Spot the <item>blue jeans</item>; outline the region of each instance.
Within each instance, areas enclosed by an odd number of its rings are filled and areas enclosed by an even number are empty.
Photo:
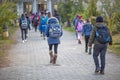
[[[95,44],[94,46],[93,53],[93,57],[96,69],[100,68],[102,69],[100,70],[104,70],[105,66],[105,57],[107,49],[107,44]],[[100,57],[101,67],[100,66],[98,57],[100,54]]]

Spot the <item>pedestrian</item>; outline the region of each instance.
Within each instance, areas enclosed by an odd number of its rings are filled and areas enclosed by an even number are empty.
[[[46,26],[46,20],[45,19],[46,17],[44,12],[41,12],[40,20],[39,31],[41,35],[42,38],[44,34],[43,33],[43,28],[45,24]]]
[[[22,14],[20,19],[19,20],[19,24],[21,31],[22,42],[25,43],[23,42],[27,41],[27,35],[28,23],[27,19],[24,14]]]
[[[50,62],[51,63],[56,64],[56,62],[58,54],[58,46],[60,43],[60,37],[61,37],[63,33],[61,25],[59,23],[58,19],[54,17],[50,17],[47,22],[47,26],[46,35],[48,37],[47,41],[48,41],[49,48]],[[52,49],[53,47],[54,45],[54,55]]]
[[[81,44],[82,40],[82,31],[83,23],[82,16],[78,16],[79,19],[77,25],[75,29],[76,29],[78,38],[78,44]]]
[[[110,34],[110,32],[107,26],[103,21],[103,17],[102,16],[98,16],[96,19],[96,23],[94,27],[93,28],[89,41],[89,47],[92,47],[93,42],[94,44],[93,53],[93,57],[95,65],[95,73],[101,72],[100,73],[100,74],[104,74],[105,66],[105,59],[108,43],[110,44],[108,45],[112,45],[112,38]],[[99,59],[98,58],[100,54],[100,62],[99,64]]]
[[[85,22],[84,26],[83,24],[82,34],[85,38],[85,52],[88,52],[88,44],[91,33],[92,29],[92,25],[89,20],[90,19],[86,19]],[[91,49],[89,49],[89,54],[91,54]]]
[[[33,24],[35,31],[36,32],[37,32],[37,28],[39,24],[39,18],[40,18],[36,13],[35,16],[33,18]]]
[[[76,29],[78,21],[79,20],[78,15],[76,15],[73,21],[73,26],[75,30],[76,34],[76,39],[78,39],[78,37]]]

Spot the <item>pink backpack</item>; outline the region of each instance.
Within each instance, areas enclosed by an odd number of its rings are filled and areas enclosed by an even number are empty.
[[[77,28],[78,32],[82,32],[82,30],[83,22],[78,22]]]

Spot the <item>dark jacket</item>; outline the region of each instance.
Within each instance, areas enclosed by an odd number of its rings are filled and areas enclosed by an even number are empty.
[[[101,23],[95,23],[97,24],[93,27],[91,35],[89,41],[89,45],[90,47],[93,43],[96,44],[102,44],[100,43],[96,40],[96,36],[95,38],[97,28],[101,27],[102,26],[106,26],[106,27],[108,26],[104,23],[100,22]],[[109,43],[110,44],[112,44],[112,36]]]

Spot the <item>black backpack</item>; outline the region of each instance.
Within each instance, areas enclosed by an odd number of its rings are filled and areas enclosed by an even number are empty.
[[[102,26],[102,27],[97,28],[96,33],[96,37],[97,41],[101,43],[101,44],[105,44],[109,42],[110,42],[110,34],[109,30],[106,26]]]

